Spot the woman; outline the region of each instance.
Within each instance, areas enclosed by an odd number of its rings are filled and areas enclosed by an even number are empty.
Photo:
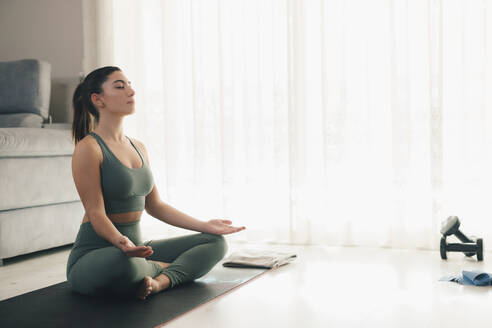
[[[245,227],[233,227],[230,220],[200,221],[179,211],[162,201],[154,183],[147,152],[143,143],[125,136],[122,128],[123,118],[135,111],[134,97],[135,93],[125,75],[116,67],[103,67],[91,72],[77,87],[73,96],[74,116],[72,130],[75,147],[72,159],[72,172],[76,188],[85,209],[85,213],[67,264],[67,280],[72,290],[87,295],[112,294],[133,295],[142,300],[150,295],[203,276],[226,254],[227,246],[222,235],[241,231]],[[139,227],[139,220],[144,209],[152,216],[171,225],[199,232],[188,236],[142,242]]]

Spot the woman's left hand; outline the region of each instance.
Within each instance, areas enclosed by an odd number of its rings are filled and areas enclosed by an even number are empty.
[[[240,227],[235,227],[230,225],[233,223],[229,220],[212,219],[205,223],[205,232],[213,234],[221,235],[233,233],[246,229],[245,228],[244,226]]]

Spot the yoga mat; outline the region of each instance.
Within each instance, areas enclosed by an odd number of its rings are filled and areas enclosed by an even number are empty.
[[[86,296],[75,293],[70,290],[66,281],[41,289],[7,299],[0,302],[0,327],[128,327],[154,327],[159,326],[255,278],[269,270],[263,269],[225,268],[221,264],[215,266],[208,274],[199,279],[150,296],[146,300],[130,299],[122,299],[114,297],[102,297]]]

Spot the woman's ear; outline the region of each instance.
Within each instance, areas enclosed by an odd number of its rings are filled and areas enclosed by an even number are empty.
[[[98,107],[104,108],[105,106],[104,102],[102,100],[100,95],[96,93],[92,93],[90,98],[93,104]]]

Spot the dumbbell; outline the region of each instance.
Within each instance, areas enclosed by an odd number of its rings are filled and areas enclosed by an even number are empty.
[[[470,257],[476,254],[478,262],[483,260],[483,242],[482,238],[478,238],[475,240],[470,239],[459,230],[460,222],[457,216],[449,216],[448,219],[442,222],[441,229],[440,231],[443,236],[440,242],[440,253],[442,259],[447,259],[446,252],[463,252],[466,256]],[[463,243],[447,243],[446,238],[451,235],[455,235]]]

